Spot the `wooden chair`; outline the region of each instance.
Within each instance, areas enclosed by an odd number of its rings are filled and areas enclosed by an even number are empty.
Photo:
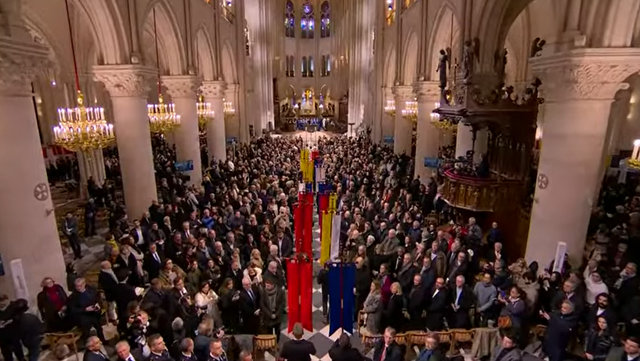
[[[276,356],[278,347],[276,335],[272,334],[260,334],[262,335],[257,335],[253,337],[253,356],[257,359],[258,354],[265,351],[270,351],[274,357]]]
[[[439,338],[439,342],[441,347],[441,349],[443,344],[448,344],[449,346],[449,350],[451,350],[451,346],[453,345],[453,340],[452,333],[449,331],[439,331],[441,332],[436,332]]]
[[[451,340],[449,353],[453,355],[456,351],[460,343],[473,342],[474,336],[474,329],[469,330],[463,329],[451,329],[450,332],[452,336],[452,340]]]
[[[413,348],[413,346],[417,345],[421,346],[425,344],[425,341],[427,334],[425,331],[408,331],[406,334],[406,339],[407,347],[409,348]]]
[[[382,339],[383,335],[378,334],[376,335],[365,334],[361,334],[361,341],[363,345],[364,353],[365,354],[366,354],[374,347],[375,343]]]
[[[406,333],[397,333],[395,337],[395,342],[400,345],[407,345],[407,337]]]
[[[78,332],[73,331],[78,331],[75,327],[71,332],[63,333],[44,333],[43,343],[49,346],[54,355],[56,351],[60,346],[66,345],[74,355],[75,353],[76,361],[80,361],[78,354],[77,343],[82,335]],[[68,357],[70,355],[64,355],[64,358]]]

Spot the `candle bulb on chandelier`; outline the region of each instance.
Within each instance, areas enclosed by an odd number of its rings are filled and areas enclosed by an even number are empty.
[[[633,160],[639,160],[640,143],[640,139],[637,139],[633,141],[634,146],[631,158]]]

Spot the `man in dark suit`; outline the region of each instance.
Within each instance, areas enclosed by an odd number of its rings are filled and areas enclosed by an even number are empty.
[[[356,307],[355,311],[356,313],[363,308],[364,302],[369,294],[372,279],[370,270],[364,263],[364,259],[361,257],[357,257],[355,261],[356,265],[355,285],[356,297]]]
[[[423,313],[426,309],[428,288],[425,285],[420,274],[415,274],[413,280],[413,286],[408,295],[408,300],[407,307],[410,318],[410,330],[416,330],[424,328],[424,320]]]
[[[393,328],[387,327],[384,332],[383,339],[376,343],[374,347],[373,361],[402,361],[404,352],[400,346],[395,342],[395,338],[396,332]]]
[[[147,340],[151,353],[147,361],[174,361],[169,354],[165,343],[162,336],[158,334],[152,334]]]
[[[278,258],[285,258],[290,257],[293,253],[293,246],[292,242],[290,238],[285,236],[283,230],[278,230],[276,234],[276,238],[274,244],[278,246]]]
[[[316,355],[316,350],[314,344],[306,340],[302,339],[304,332],[301,323],[295,323],[292,332],[295,338],[296,339],[285,342],[280,353],[280,357],[288,361],[311,361],[310,355]]]
[[[447,278],[447,282],[450,286],[455,284],[456,277],[460,275],[465,276],[468,270],[467,253],[464,251],[458,251],[456,259],[449,269]]]
[[[148,230],[143,228],[140,223],[137,219],[133,221],[134,227],[130,232],[131,237],[133,237],[135,245],[139,248],[143,250],[147,250],[147,244],[149,240],[149,235]]]
[[[83,356],[83,361],[109,361],[109,359],[106,355],[101,352],[102,343],[100,339],[96,336],[92,336],[87,339],[85,352]]]
[[[140,347],[132,352],[129,345],[127,341],[123,340],[118,342],[115,347],[117,355],[118,356],[117,361],[143,361],[142,349]]]
[[[586,322],[588,327],[591,327],[595,325],[598,317],[604,317],[607,321],[607,325],[615,325],[617,321],[617,316],[611,305],[610,298],[609,294],[605,293],[601,293],[596,296],[596,301],[588,310],[586,314]]]
[[[148,274],[149,279],[153,279],[158,277],[162,264],[164,260],[164,256],[159,251],[155,242],[149,243],[149,251],[145,254],[143,262],[143,268]]]
[[[460,275],[456,277],[455,283],[455,287],[452,287],[449,292],[449,299],[451,307],[449,317],[449,328],[470,328],[471,324],[469,316],[469,310],[474,303],[474,296],[472,290],[466,285],[464,276]]]
[[[76,218],[71,212],[67,212],[63,223],[63,231],[64,235],[68,238],[69,244],[73,251],[74,255],[74,259],[78,259],[82,257],[81,252],[80,240],[78,232],[78,223]]]
[[[241,318],[242,320],[244,333],[257,335],[260,322],[260,307],[259,292],[253,288],[250,278],[246,277],[242,279],[242,290],[240,293],[240,297],[239,301]]]
[[[228,361],[227,356],[223,348],[222,344],[222,340],[218,338],[214,338],[210,341],[209,348],[209,355],[205,361]]]
[[[563,284],[562,289],[557,292],[552,301],[552,311],[558,311],[564,301],[569,301],[573,304],[574,310],[574,314],[581,315],[584,308],[585,303],[584,298],[576,294],[576,284],[570,280],[566,280]]]
[[[81,329],[83,337],[86,339],[89,335],[92,327],[96,329],[97,335],[101,340],[105,340],[102,330],[102,326],[100,323],[100,309],[98,295],[96,291],[92,288],[87,286],[84,278],[77,278],[74,283],[75,289],[68,298],[67,303],[68,308],[72,321]]]
[[[418,272],[413,264],[413,260],[411,254],[407,252],[403,256],[403,261],[401,266],[396,272],[396,277],[402,288],[403,294],[409,294],[413,285],[414,275]]]
[[[115,296],[118,283],[117,277],[113,270],[110,261],[102,261],[101,264],[101,269],[98,278],[98,287],[104,291],[107,302],[111,302],[115,301]]]
[[[232,279],[234,283],[234,287],[239,290],[241,283],[242,285],[243,276],[244,278],[243,272],[240,268],[239,262],[236,260],[231,262],[231,265],[226,277]]]
[[[436,277],[435,270],[432,266],[432,262],[430,257],[424,257],[422,260],[422,265],[419,273],[421,277],[421,281],[427,290],[431,290],[434,286]]]
[[[430,301],[427,310],[427,319],[426,326],[431,331],[441,331],[443,327],[443,319],[446,313],[448,302],[448,298],[446,292],[444,279],[441,277],[437,277],[433,291],[430,297]]]

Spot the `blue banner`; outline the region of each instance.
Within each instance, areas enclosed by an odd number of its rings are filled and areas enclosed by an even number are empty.
[[[194,168],[192,160],[186,160],[188,161],[179,162],[175,162],[174,165],[176,169],[176,171],[181,172],[193,171]]]
[[[329,335],[331,335],[340,328],[349,333],[353,333],[355,299],[354,295],[355,279],[355,265],[351,263],[346,264],[340,263],[331,263],[329,270],[329,288],[330,326]]]
[[[393,144],[394,142],[394,136],[388,136],[388,135],[383,137],[383,142],[386,144]]]

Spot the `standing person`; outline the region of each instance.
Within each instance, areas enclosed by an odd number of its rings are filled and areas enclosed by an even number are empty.
[[[615,339],[608,325],[606,317],[599,316],[596,323],[586,334],[584,346],[585,346],[585,352],[584,356],[587,361],[604,361],[615,342]]]
[[[87,286],[84,278],[77,278],[74,283],[75,289],[68,299],[67,304],[70,314],[71,320],[80,327],[84,340],[89,336],[91,328],[95,329],[98,337],[101,341],[105,340],[100,322],[100,306],[97,292],[92,288]]]
[[[328,323],[328,310],[329,288],[329,280],[328,276],[329,272],[329,263],[325,262],[324,266],[318,272],[317,276],[316,276],[318,284],[321,286],[322,302],[322,308],[323,316],[325,320],[325,323]]]
[[[284,291],[275,285],[272,280],[265,280],[260,299],[260,314],[262,318],[262,324],[267,334],[275,334],[278,342],[280,338],[280,327],[286,303],[285,298]]]
[[[566,349],[577,325],[577,317],[574,313],[574,305],[569,301],[563,301],[559,311],[554,312],[550,315],[544,311],[540,311],[540,315],[549,321],[547,330],[543,344],[543,350],[548,356],[550,361],[561,361],[565,359]]]
[[[373,361],[403,361],[403,355],[402,350],[399,345],[395,341],[395,337],[396,333],[395,329],[388,327],[384,331],[383,339],[376,343],[374,347]]]
[[[148,361],[174,361],[169,354],[166,345],[162,336],[158,334],[154,334],[148,337],[148,344],[151,352]]]
[[[190,338],[183,338],[180,343],[180,353],[178,357],[177,356],[177,361],[198,361],[198,359],[194,353],[194,341]]]
[[[71,212],[67,212],[63,224],[63,233],[67,238],[74,254],[74,259],[81,259],[81,249],[80,240],[78,232],[78,223],[77,219]]]
[[[240,293],[239,305],[240,309],[240,314],[244,333],[257,335],[260,322],[260,301],[259,292],[253,286],[249,277],[242,278],[242,285],[243,289]]]
[[[44,325],[36,315],[27,312],[29,308],[27,300],[23,299],[19,299],[15,301],[16,322],[18,326],[18,334],[22,343],[29,353],[28,361],[38,361],[42,341],[44,333]]]
[[[46,328],[47,332],[56,332],[66,330],[66,309],[67,295],[63,287],[55,283],[55,281],[50,277],[45,277],[41,284],[43,290],[37,294],[37,306]]]
[[[304,331],[300,322],[294,324],[293,330],[292,332],[295,338],[294,340],[290,340],[285,343],[284,344],[280,353],[280,357],[288,361],[310,361],[311,359],[310,355],[316,355],[316,349],[312,342],[302,339]]]
[[[626,339],[623,345],[623,347],[619,348],[612,349],[608,355],[605,361],[627,361],[640,361],[640,337],[636,336],[631,336]]]
[[[84,215],[85,223],[85,237],[93,237],[96,233],[95,224],[97,209],[95,202],[93,198],[89,198],[89,199],[85,206],[85,211]]]
[[[469,309],[473,306],[474,300],[474,296],[470,288],[466,285],[464,276],[458,275],[455,279],[455,286],[449,292],[449,298],[451,306],[451,310],[449,320],[449,328],[470,328],[471,324],[469,316]]]
[[[380,282],[376,280],[371,282],[370,291],[363,305],[363,312],[366,316],[365,327],[366,332],[372,335],[376,335],[380,333],[382,312],[383,307],[381,301]]]
[[[14,353],[19,361],[24,360],[24,356],[18,333],[18,324],[15,318],[15,307],[11,303],[7,295],[0,294],[0,348],[4,360],[9,361],[13,361],[13,355]]]
[[[222,339],[215,338],[210,341],[208,359],[207,357],[206,361],[228,361],[227,356],[222,344]]]
[[[427,318],[426,325],[429,331],[440,331],[443,327],[443,319],[445,316],[448,303],[448,298],[445,286],[445,280],[441,277],[437,277],[433,291],[430,297],[430,301],[427,310]]]
[[[476,300],[476,314],[479,318],[478,324],[483,327],[487,326],[489,320],[494,320],[496,316],[495,313],[495,306],[497,293],[497,289],[492,283],[492,275],[488,272],[484,272],[482,282],[477,282],[474,288],[474,293]]]
[[[387,305],[383,310],[383,321],[384,325],[389,326],[395,329],[399,329],[404,326],[406,320],[404,316],[403,312],[406,312],[404,303],[405,299],[403,295],[401,286],[399,282],[394,282],[391,286],[391,290],[392,294]]]
[[[117,356],[117,361],[143,361],[143,356],[140,348],[139,348],[133,352],[131,352],[130,346],[128,342],[124,340],[117,342],[115,347]]]

